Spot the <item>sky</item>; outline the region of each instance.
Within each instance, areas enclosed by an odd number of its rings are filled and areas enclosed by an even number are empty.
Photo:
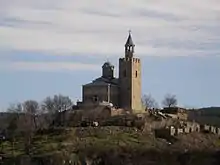
[[[212,106],[220,106],[220,77],[219,73],[220,67],[220,0],[214,0],[110,0],[36,0],[0,0],[0,111],[4,111],[10,104],[32,99],[41,102],[44,98],[58,94],[68,95],[73,101],[81,100],[82,85],[101,75],[101,66],[107,60],[115,64],[115,73],[117,77],[118,58],[124,57],[124,46],[130,29],[135,45],[135,57],[139,57],[142,62],[142,94],[151,94],[160,104],[167,93],[176,95],[180,106],[193,108]]]

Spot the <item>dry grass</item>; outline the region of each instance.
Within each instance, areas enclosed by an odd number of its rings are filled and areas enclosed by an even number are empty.
[[[171,147],[180,149],[179,148],[191,150],[209,150],[218,149],[220,147],[219,144],[219,140],[218,136],[211,134],[205,134],[199,133],[193,132],[195,133],[179,135],[178,137],[178,141]]]

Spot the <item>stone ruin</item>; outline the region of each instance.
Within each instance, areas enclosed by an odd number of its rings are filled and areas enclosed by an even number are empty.
[[[220,128],[213,126],[208,125],[204,124],[206,125],[201,125],[201,132],[206,133],[210,133],[215,134],[220,136]]]
[[[215,134],[219,136],[220,136],[220,128],[214,127],[216,126],[205,125],[201,125],[195,122],[184,122],[180,121],[179,125],[172,125],[155,129],[154,128],[155,136],[160,135],[164,135],[164,137],[169,136],[177,136],[181,134],[187,134],[195,132],[206,133],[210,133]]]

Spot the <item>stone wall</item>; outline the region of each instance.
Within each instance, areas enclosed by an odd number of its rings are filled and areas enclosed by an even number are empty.
[[[167,107],[160,111],[161,112],[172,118],[173,118],[186,121],[188,119],[188,115],[185,109],[178,107]]]
[[[216,134],[216,135],[220,136],[220,128],[214,127],[215,126],[205,125],[199,125],[198,123],[192,122],[185,122],[180,125],[180,127],[174,126],[165,127],[161,128],[160,126],[160,128],[158,127],[153,130],[156,130],[163,134],[164,132],[164,135],[169,134],[171,136],[177,136],[181,134],[187,134],[195,132],[208,133]]]
[[[218,135],[220,135],[220,128],[214,126],[208,125],[201,125],[201,132],[206,133],[210,133]]]
[[[112,108],[111,111],[111,116],[125,115],[126,113],[127,112],[123,109],[116,109]]]

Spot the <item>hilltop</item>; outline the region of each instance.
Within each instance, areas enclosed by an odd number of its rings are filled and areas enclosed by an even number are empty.
[[[18,165],[29,164],[45,164],[49,165],[71,164],[90,164],[94,165],[109,164],[160,164],[167,163],[171,165],[177,164],[185,161],[195,165],[204,163],[209,164],[214,161],[218,161],[218,150],[220,149],[219,130],[215,132],[218,128],[211,127],[209,133],[205,133],[203,127],[197,123],[187,121],[186,116],[186,110],[179,108],[174,108],[176,114],[169,115],[159,111],[153,111],[139,114],[125,113],[117,109],[112,109],[105,106],[101,107],[100,106],[89,111],[81,110],[67,110],[55,113],[43,113],[38,115],[26,112],[22,112],[5,113],[1,115],[2,129],[1,137],[2,139],[0,149],[1,149],[2,161],[8,165],[17,162],[22,162]],[[165,108],[164,112],[168,112]]]
[[[205,124],[214,125],[220,127],[220,107],[204,107],[206,108],[202,108],[195,110],[191,110],[188,112],[188,116],[189,120],[194,120],[199,123],[201,124]]]

